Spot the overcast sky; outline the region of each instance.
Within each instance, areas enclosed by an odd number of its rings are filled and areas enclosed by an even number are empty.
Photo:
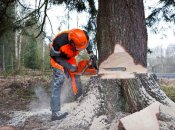
[[[162,22],[160,26],[158,27],[161,31],[162,30],[162,26],[164,26],[164,29],[157,34],[153,33],[149,28],[147,29],[148,33],[148,46],[149,48],[153,48],[157,46],[161,46],[165,48],[170,44],[175,44],[175,37],[174,39],[175,31],[175,26],[173,25],[168,24],[164,22]],[[51,21],[53,29],[54,34],[56,34],[60,31],[67,30],[68,28],[68,11],[66,10],[64,5],[62,6],[53,6],[49,9],[47,13]],[[69,29],[74,28],[82,28],[82,26],[87,24],[88,14],[86,13],[79,13],[78,15],[76,11],[72,11],[74,12],[70,12],[69,27]],[[151,11],[152,10],[147,7],[159,7],[158,0],[144,0],[145,6],[145,16],[147,16],[149,15]],[[47,19],[47,23],[45,27],[46,31],[48,36],[54,36],[51,32],[51,27],[49,22]],[[28,0],[31,2],[29,3],[33,3],[36,0]],[[167,28],[170,26],[172,28]],[[78,18],[78,23],[77,21]],[[61,25],[60,23],[61,21]]]
[[[161,30],[156,34],[152,32],[150,28],[147,28],[148,36],[148,47],[152,48],[158,46],[163,46],[161,47],[165,48],[170,44],[175,44],[175,26],[174,24],[170,24],[169,22],[169,24],[165,22],[161,22],[159,26],[158,25],[158,29]],[[146,1],[145,4],[145,17],[146,17],[151,13],[151,9],[147,8],[150,7],[157,7],[162,6],[157,2],[160,0],[143,0]]]

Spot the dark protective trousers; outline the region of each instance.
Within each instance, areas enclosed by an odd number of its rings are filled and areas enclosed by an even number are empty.
[[[67,70],[68,69],[63,69],[65,70],[64,73],[59,69],[55,68],[53,68],[53,77],[51,85],[51,100],[50,105],[51,107],[51,111],[54,112],[60,111],[60,105],[61,89],[63,86],[63,84],[67,77],[68,79],[71,78]],[[81,92],[82,88],[81,90],[80,76],[75,76],[76,85],[78,90],[78,91],[77,95],[74,96],[78,97],[83,93]]]

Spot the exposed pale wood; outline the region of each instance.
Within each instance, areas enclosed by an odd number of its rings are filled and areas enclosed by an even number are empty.
[[[139,64],[136,65],[132,57],[121,45],[117,44],[115,46],[114,53],[110,55],[107,59],[100,64],[99,69],[99,74],[102,75],[102,78],[113,79],[117,78],[122,79],[132,78],[136,77],[133,75],[136,73],[140,74],[141,73],[147,73],[147,69],[141,65]],[[118,67],[125,67],[126,69],[126,71],[112,71],[106,70],[103,68],[116,68]]]
[[[160,120],[171,121],[169,120],[175,121],[175,105],[174,107],[164,106],[166,105],[161,105],[160,108],[160,114],[159,118]]]
[[[131,79],[135,78],[135,75],[127,72],[120,72],[122,71],[115,72],[111,73],[113,72],[109,72],[100,70],[100,74],[98,75],[100,75],[102,79],[129,79],[133,78]]]
[[[14,127],[8,126],[0,126],[0,130],[16,130]]]
[[[119,126],[119,130],[124,130],[122,129],[127,130],[159,130],[159,124],[157,119],[159,112],[160,103],[158,102],[154,102],[154,103],[142,110],[138,112],[132,114],[121,119],[120,120]]]
[[[160,105],[160,112],[159,116],[158,120],[159,118],[160,130],[174,130],[175,128],[175,107],[170,107],[162,105]]]

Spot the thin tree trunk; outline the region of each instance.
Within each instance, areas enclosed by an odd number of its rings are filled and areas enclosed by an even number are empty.
[[[79,23],[78,20],[79,22],[78,12],[77,10],[77,28],[79,27]]]
[[[2,47],[3,55],[2,53],[3,57],[2,60],[3,58],[2,64],[3,62],[3,71],[5,71],[5,66],[6,68],[5,63],[5,48],[3,43]]]
[[[68,17],[67,16],[68,24],[67,22],[68,25],[68,31],[70,27],[69,23],[70,17],[70,16],[69,3],[67,6],[68,12],[67,11],[68,15],[67,13]]]
[[[15,33],[15,37],[14,50],[14,55],[15,53],[14,58],[14,64],[15,70],[19,70],[19,57],[20,59],[19,54],[19,39],[20,35],[19,37],[19,32],[16,28]],[[15,15],[17,18],[18,12],[18,5],[16,2],[15,7]]]
[[[42,53],[42,62],[43,62],[42,66],[42,70],[44,73],[45,62],[44,64],[45,58],[45,44],[43,42],[42,46],[43,44],[43,46],[42,50],[43,48]]]
[[[12,65],[11,63],[12,69],[13,72],[14,70],[14,56],[11,56],[11,61]]]
[[[19,57],[18,52],[18,38],[17,34],[18,36],[17,31],[16,29],[15,34],[15,70],[19,69],[18,68],[18,64],[17,66]]]
[[[19,45],[18,50],[18,54],[19,58],[18,63],[18,68],[20,71],[21,63],[21,48],[22,40],[21,33],[21,29],[19,32],[19,40],[18,47]]]
[[[21,47],[21,43],[19,42],[21,42],[20,38],[21,40],[20,35],[20,31],[16,30],[15,33],[15,70],[17,70],[17,72],[20,68],[20,61]]]

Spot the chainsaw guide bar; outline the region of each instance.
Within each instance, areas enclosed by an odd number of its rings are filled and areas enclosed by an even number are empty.
[[[109,71],[126,71],[126,68],[124,67],[116,67],[114,68],[103,68],[104,70]]]

